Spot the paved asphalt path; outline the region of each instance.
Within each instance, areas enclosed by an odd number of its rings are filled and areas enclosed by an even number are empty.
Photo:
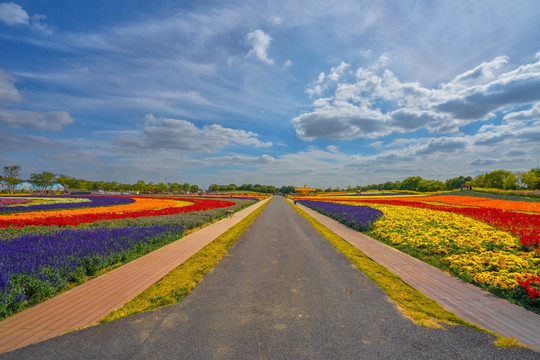
[[[496,349],[493,336],[462,326],[451,326],[441,330],[420,327],[403,317],[396,307],[383,292],[319,234],[280,197],[274,199],[233,246],[227,255],[181,303],[68,334],[5,354],[0,355],[1,359],[361,359],[540,359],[540,354],[528,349]]]

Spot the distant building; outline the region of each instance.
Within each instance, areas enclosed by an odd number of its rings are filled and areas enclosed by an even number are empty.
[[[33,191],[37,189],[37,187],[29,182],[27,181],[25,181],[20,183],[15,186],[15,191]]]

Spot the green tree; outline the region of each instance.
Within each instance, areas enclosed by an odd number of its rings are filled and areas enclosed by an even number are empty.
[[[11,166],[4,166],[3,173],[3,179],[8,182],[9,185],[10,183],[10,189],[12,193],[14,192],[15,188],[15,186],[21,182],[20,175],[21,167],[18,165],[15,165]]]
[[[235,191],[237,187],[236,184],[229,184],[227,188],[227,190],[231,191]]]
[[[79,180],[75,178],[71,177],[62,174],[57,176],[57,181],[63,186],[65,191],[67,191],[78,188],[78,184]]]
[[[399,190],[404,190],[417,191],[420,180],[424,180],[420,177],[408,177],[400,183]]]
[[[294,193],[295,189],[295,187],[293,186],[282,186],[279,190],[280,193],[285,194],[289,194]]]
[[[166,191],[167,191],[167,185],[163,182],[161,182],[157,184],[156,183],[154,191],[155,190],[157,192],[162,193]]]
[[[194,184],[195,185],[191,185],[191,189],[190,189],[192,193],[196,193],[200,191],[198,190],[200,190],[198,185]]]
[[[220,188],[219,185],[215,184],[211,184],[208,189],[210,191],[219,191]]]
[[[518,175],[519,181],[522,185],[524,187],[530,190],[536,189],[540,189],[540,168],[534,168],[525,173],[522,173]]]
[[[382,185],[382,189],[385,190],[392,190],[397,187],[395,182],[388,181],[383,184]]]
[[[181,188],[180,184],[176,183],[170,183],[169,185],[169,189],[170,191],[177,192],[181,190]]]
[[[190,192],[191,190],[191,186],[190,184],[186,182],[187,183],[184,183],[182,188],[184,192]]]
[[[44,172],[37,174],[39,173],[32,173],[30,176],[30,182],[36,186],[42,191],[47,190],[48,187],[53,185],[57,180],[57,179],[56,175],[50,172],[45,172],[44,170]]]
[[[476,176],[473,182],[473,185],[484,188],[509,189],[513,189],[517,188],[516,178],[514,174],[508,171],[500,169],[502,170],[497,170]]]
[[[417,187],[416,191],[425,192],[430,192],[441,191],[446,189],[446,185],[442,181],[434,180],[420,180]]]
[[[142,180],[138,180],[136,184],[133,185],[133,190],[137,192],[144,193],[146,190],[146,183]]]
[[[447,179],[445,183],[447,189],[451,190],[454,189],[460,189],[462,185],[473,180],[471,176],[463,177],[465,176],[460,176],[455,178]]]

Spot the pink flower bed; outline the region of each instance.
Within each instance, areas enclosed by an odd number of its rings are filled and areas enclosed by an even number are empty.
[[[11,205],[28,203],[28,202],[32,201],[31,199],[17,198],[1,198],[0,196],[0,206],[4,206]]]

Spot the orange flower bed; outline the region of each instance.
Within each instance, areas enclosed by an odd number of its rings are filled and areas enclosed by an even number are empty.
[[[153,198],[134,198],[135,202],[127,205],[118,205],[103,207],[82,208],[77,209],[53,211],[55,217],[72,216],[92,214],[119,213],[126,213],[135,212],[143,210],[157,210],[174,207],[180,207],[192,205],[192,202]],[[35,212],[30,212],[18,213],[7,215],[0,215],[0,219],[4,221],[34,219],[47,218],[53,215],[50,211],[37,211]]]
[[[487,208],[491,208],[510,211],[535,212],[540,213],[540,202],[509,201],[507,200],[494,199],[479,197],[449,195],[442,195],[438,196],[431,196],[408,198],[402,198],[399,200],[409,201],[436,202],[454,205],[469,206]]]

